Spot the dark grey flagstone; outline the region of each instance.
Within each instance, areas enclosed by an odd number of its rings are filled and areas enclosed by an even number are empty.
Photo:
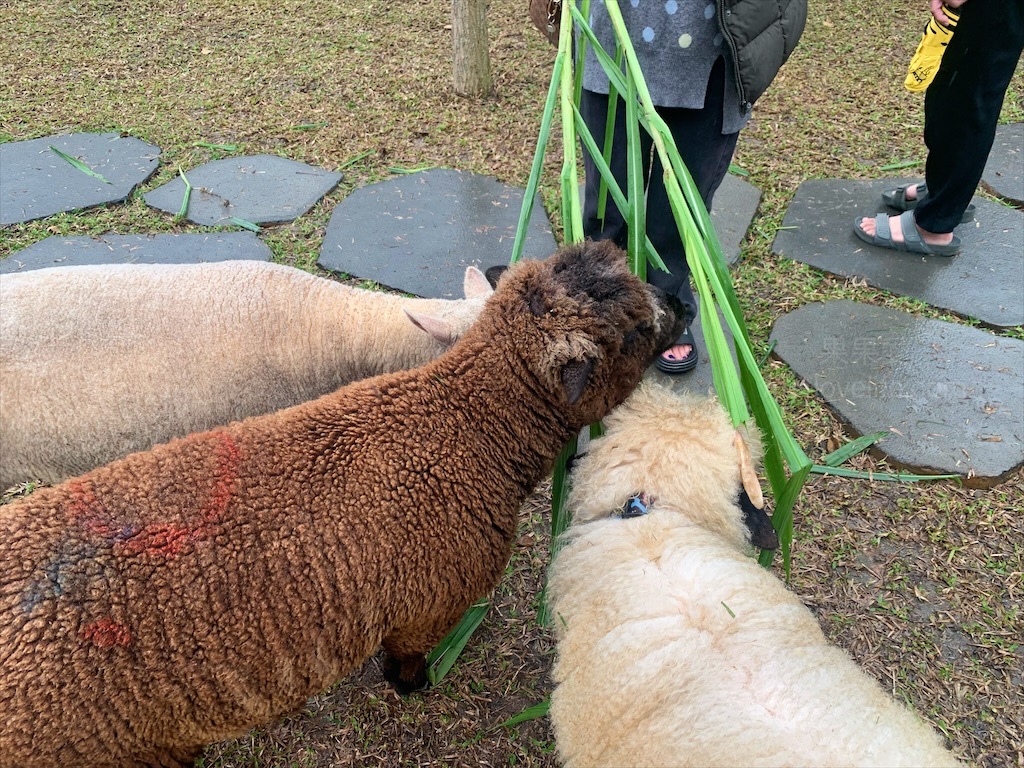
[[[482,268],[509,263],[524,191],[479,174],[443,169],[434,169],[403,175],[357,189],[338,204],[329,223],[318,263],[321,267],[376,282],[389,288],[431,298],[460,298],[465,267],[473,264]],[[558,246],[538,195],[528,226],[524,258],[547,258]]]
[[[953,257],[931,256],[893,251],[864,243],[853,234],[854,219],[886,210],[880,199],[881,192],[913,179],[880,179],[871,181],[855,180],[809,180],[799,186],[772,245],[775,253],[839,276],[863,278],[868,284],[904,296],[911,297],[995,327],[1010,327],[1024,323],[1024,212],[975,196],[977,209],[974,220],[957,226],[954,233],[964,241],[961,253]]]
[[[903,311],[844,300],[806,305],[778,319],[770,336],[776,343],[774,353],[826,400],[832,409],[860,435],[886,431],[890,434],[875,445],[898,466],[929,473],[957,473],[978,484],[996,483],[1024,462],[1024,342],[968,326],[918,317]]]
[[[161,263],[176,264],[209,262],[239,259],[270,261],[272,253],[269,247],[251,232],[219,232],[215,233],[181,234],[77,236],[52,236],[11,254],[0,262],[0,273],[6,273],[51,267],[124,263]]]
[[[192,188],[186,218],[198,225],[234,226],[233,217],[256,225],[289,222],[305,213],[340,182],[342,174],[274,155],[257,155],[216,160],[184,172]],[[147,204],[174,215],[179,214],[187,187],[180,176],[144,195]]]
[[[112,133],[74,133],[0,144],[0,225],[7,225],[40,219],[57,213],[84,209],[125,200],[137,186],[150,177],[158,168],[160,149],[137,138]],[[104,179],[98,178],[79,169],[56,153],[52,147],[77,160]]]

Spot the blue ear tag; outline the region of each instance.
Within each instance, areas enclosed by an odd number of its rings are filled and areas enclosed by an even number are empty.
[[[648,514],[649,510],[649,506],[652,501],[646,494],[640,493],[629,498],[625,503],[619,514],[619,518],[626,519],[644,516]]]

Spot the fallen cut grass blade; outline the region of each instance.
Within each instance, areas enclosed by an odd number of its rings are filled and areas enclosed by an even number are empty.
[[[880,166],[879,170],[883,171],[898,170],[906,168],[919,166],[923,162],[920,160],[913,160],[881,166]]]
[[[450,631],[427,657],[427,673],[430,684],[435,685],[440,682],[453,666],[473,633],[482,622],[490,607],[489,601],[481,600],[474,604],[467,612],[456,626]]]
[[[438,166],[427,165],[418,167],[410,168],[394,166],[388,167],[387,170],[392,173],[399,174],[411,174],[435,168]]]
[[[872,445],[890,434],[888,431],[880,431],[869,435],[865,435],[855,439],[838,449],[822,457],[821,464],[830,467],[837,467],[853,457],[861,453]]]
[[[832,466],[815,464],[811,466],[811,472],[815,474],[828,475],[859,479],[898,482],[915,482],[946,479],[962,481],[962,476],[954,474],[943,474],[927,475],[903,473],[887,473],[864,471]]]
[[[198,147],[231,152],[238,150],[238,145],[232,144],[221,144],[201,141],[195,143],[194,146]]]
[[[182,202],[178,212],[175,216],[175,221],[181,221],[187,216],[191,195],[193,188],[186,176],[183,170],[179,166],[179,175],[183,182],[185,187]]]
[[[532,720],[544,717],[548,714],[550,706],[550,700],[545,700],[528,708],[520,713],[499,724],[496,728],[510,727]]]
[[[233,216],[229,218],[232,223],[244,229],[257,233],[261,232],[262,230],[260,226],[250,221],[237,217]]]
[[[109,185],[113,184],[101,174],[93,170],[80,160],[65,153],[50,144],[49,149],[82,173],[95,178]]]
[[[337,167],[340,170],[349,167],[369,156],[374,155],[376,151],[374,150],[367,150],[347,160]]]

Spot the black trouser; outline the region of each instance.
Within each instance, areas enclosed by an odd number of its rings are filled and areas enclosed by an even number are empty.
[[[704,109],[691,109],[658,107],[658,112],[670,129],[682,159],[690,173],[706,207],[710,210],[713,197],[728,170],[739,133],[722,135],[725,62],[721,57],[713,67],[709,80]],[[662,166],[655,152],[647,186],[646,233],[670,272],[649,267],[647,275],[648,282],[677,297],[687,306],[691,319],[697,313],[683,247],[664,185]],[[591,239],[612,239],[623,248],[627,244],[627,226],[609,194],[603,225],[598,216],[597,203],[601,177],[588,153],[583,151],[586,180],[583,216],[584,234]],[[598,146],[602,148],[607,118],[608,95],[582,90],[581,113]],[[620,102],[616,110],[616,125],[610,167],[621,189],[626,192],[626,164],[625,105]],[[651,155],[652,139],[642,127],[640,131],[642,156],[647,159]]]
[[[1006,91],[1024,47],[1024,0],[970,0],[959,8],[959,20],[934,78],[926,91],[924,140],[928,150],[925,178],[928,192],[915,209],[915,220],[922,229],[935,233],[950,233],[959,222],[979,183],[993,143],[997,124]]]

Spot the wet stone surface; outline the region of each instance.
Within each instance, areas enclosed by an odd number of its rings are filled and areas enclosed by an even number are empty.
[[[882,192],[915,179],[884,179],[868,181],[834,180],[810,180],[800,185],[772,246],[775,253],[843,277],[861,277],[869,284],[998,327],[1011,327],[1024,322],[1024,212],[975,196],[977,210],[973,221],[959,225],[954,232],[964,241],[961,253],[953,257],[928,256],[898,252],[865,244],[853,234],[854,219],[886,210],[879,197]]]
[[[524,193],[522,189],[505,185],[490,177],[453,170],[436,169],[404,175],[355,190],[339,203],[329,223],[318,263],[322,268],[377,282],[389,288],[429,298],[459,298],[465,269],[470,264],[483,268],[509,263]],[[527,231],[524,258],[546,258],[558,247],[538,195]]]
[[[898,466],[925,473],[955,473],[964,476],[968,484],[987,485],[999,480],[1024,462],[1024,342],[997,336],[983,330],[937,320],[918,318],[901,311],[843,300],[807,305],[778,319],[772,333],[776,354],[825,399],[835,412],[859,434],[891,431],[876,447]]]
[[[997,126],[995,140],[982,176],[982,184],[992,193],[1016,205],[1024,205],[1024,122]]]
[[[749,182],[731,173],[727,173],[715,195],[712,209],[710,216],[723,249],[727,265],[735,263],[739,257],[741,244],[746,235],[755,214],[761,198],[761,191]]]
[[[35,220],[62,212],[79,210],[125,200],[137,186],[149,178],[158,168],[160,149],[139,139],[111,133],[74,133],[0,144],[0,226]],[[79,161],[102,179],[81,170],[55,152],[52,147]]]
[[[181,264],[232,260],[237,259],[271,261],[270,247],[250,232],[226,232],[211,234],[114,235],[61,237],[53,236],[13,253],[0,262],[0,274],[51,267],[125,263],[150,263]]]
[[[186,218],[195,223],[205,225],[230,226],[232,217],[256,224],[288,223],[305,213],[340,182],[342,174],[270,154],[216,160],[186,172],[186,178],[192,187]],[[173,215],[180,213],[186,190],[185,181],[178,177],[143,196],[147,204]]]

